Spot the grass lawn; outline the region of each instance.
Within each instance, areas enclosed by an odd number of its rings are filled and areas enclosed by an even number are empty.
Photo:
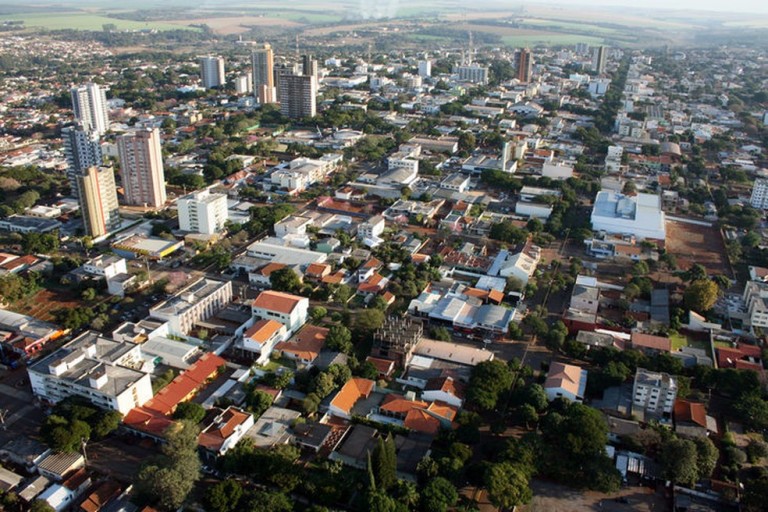
[[[26,28],[41,28],[51,30],[60,30],[69,29],[102,31],[105,24],[114,24],[118,30],[140,30],[144,29],[167,30],[199,30],[192,27],[160,22],[144,22],[118,19],[89,13],[38,13],[18,14],[0,16],[0,20],[23,20]]]
[[[672,350],[677,351],[684,347],[689,346],[695,348],[706,350],[708,353],[710,348],[708,343],[690,338],[682,334],[678,333],[670,334],[669,337],[672,343]]]

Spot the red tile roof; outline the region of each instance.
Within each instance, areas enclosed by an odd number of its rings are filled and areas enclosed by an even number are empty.
[[[395,361],[387,359],[379,358],[371,356],[366,357],[366,361],[371,363],[381,375],[389,376],[394,369],[395,365]]]
[[[760,347],[741,343],[736,347],[720,347],[716,349],[718,366],[720,368],[732,368],[752,370],[762,374],[764,370],[761,359],[761,351]]]
[[[350,413],[352,408],[356,402],[362,398],[367,398],[373,390],[375,385],[374,381],[367,379],[355,377],[346,382],[329,404],[348,414]]]
[[[637,332],[633,332],[631,336],[631,342],[634,348],[646,348],[666,352],[670,352],[672,347],[670,338],[651,335]]]
[[[80,504],[80,510],[84,512],[97,512],[112,500],[116,498],[120,493],[122,489],[120,484],[111,480],[107,480],[100,485]]]
[[[673,413],[675,422],[687,422],[694,423],[705,428],[707,427],[706,416],[706,410],[703,404],[680,399],[675,401]]]
[[[206,353],[199,360],[178,376],[144,405],[145,409],[151,410],[163,415],[170,415],[178,404],[187,399],[202,387],[208,379],[216,375],[218,368],[226,364],[226,360],[212,353]]]
[[[292,340],[278,343],[275,348],[277,350],[290,353],[301,359],[308,361],[312,361],[317,357],[324,346],[329,329],[309,324],[305,324]]]
[[[221,449],[223,442],[233,434],[237,426],[244,424],[252,416],[234,407],[229,407],[213,421],[199,436],[199,445],[207,449],[217,452]]]
[[[451,376],[447,376],[433,378],[428,380],[424,390],[431,391],[443,391],[463,400],[466,386],[462,382],[454,380]]]
[[[244,338],[248,338],[262,345],[274,337],[284,326],[283,323],[270,319],[268,320],[259,320],[250,328],[244,333]]]
[[[263,309],[270,311],[275,311],[284,314],[290,314],[300,302],[304,299],[303,297],[272,290],[262,291],[253,302],[253,307]]]

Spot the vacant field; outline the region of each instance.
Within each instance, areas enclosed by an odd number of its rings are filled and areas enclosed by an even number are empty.
[[[579,491],[544,480],[534,479],[531,483],[534,498],[530,504],[517,508],[526,512],[620,512],[624,511],[645,512],[667,510],[666,500],[661,495],[646,487],[636,486],[623,487],[618,493],[607,494],[591,491]],[[628,503],[621,503],[614,500],[619,497],[627,498]]]
[[[717,228],[695,225],[672,220],[667,220],[666,226],[667,230],[666,250],[676,257],[679,268],[684,270],[696,263],[703,265],[707,270],[709,274],[722,274],[733,277],[725,253],[725,249],[721,234]]]
[[[117,19],[101,15],[89,13],[44,13],[37,12],[28,14],[17,14],[0,16],[0,20],[23,20],[27,28],[41,28],[51,30],[62,30],[66,29],[83,30],[103,30],[103,24],[114,24],[118,30],[162,30],[195,29],[191,27],[182,26],[167,22],[145,22]]]
[[[11,309],[20,313],[28,315],[44,321],[53,322],[54,318],[51,312],[64,308],[73,308],[79,305],[80,301],[67,292],[61,291],[42,290],[34,295],[18,303],[11,305]]]
[[[253,27],[273,27],[277,26],[286,27],[290,27],[299,26],[299,23],[289,20],[269,17],[253,16],[242,16],[240,17],[218,17],[172,20],[165,22],[180,28],[187,28],[191,25],[199,25],[206,24],[217,34],[227,35],[243,33],[248,31]]]

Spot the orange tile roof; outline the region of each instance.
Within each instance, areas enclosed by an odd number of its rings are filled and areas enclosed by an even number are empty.
[[[671,341],[669,338],[651,335],[637,332],[633,332],[631,336],[631,344],[635,347],[648,348],[661,351],[670,352],[671,350]]]
[[[103,508],[108,503],[119,495],[122,489],[120,484],[111,480],[107,480],[97,487],[80,505],[80,510],[84,512],[97,512]]]
[[[680,399],[675,401],[673,413],[675,422],[691,422],[705,428],[707,427],[706,418],[706,410],[703,404]]]
[[[329,329],[309,324],[305,324],[292,340],[278,343],[275,348],[278,350],[294,354],[298,358],[308,361],[312,361],[317,357],[324,346]]]
[[[335,407],[349,414],[352,408],[357,401],[362,398],[367,398],[373,390],[375,385],[374,381],[367,379],[355,377],[346,382],[330,403],[330,405]]]
[[[441,425],[440,421],[422,409],[412,409],[408,411],[403,422],[404,426],[409,429],[415,431],[434,435],[439,432]]]
[[[305,298],[298,296],[272,290],[268,290],[260,293],[258,297],[253,302],[253,307],[286,314],[290,314],[300,302]]]
[[[326,284],[339,284],[343,281],[347,274],[347,273],[343,268],[333,274],[322,277],[322,282]]]
[[[415,408],[426,409],[430,405],[426,402],[418,400],[409,400],[403,396],[395,394],[388,394],[379,407],[380,410],[384,410],[396,414],[407,414],[408,411]]]
[[[443,402],[439,401],[434,401],[428,406],[427,410],[434,415],[436,415],[451,421],[456,417],[458,411],[455,407]]]
[[[208,379],[212,377],[218,372],[218,368],[226,364],[226,360],[212,353],[206,353],[199,360],[178,376],[169,384],[158,392],[155,396],[144,405],[145,409],[152,410],[164,415],[170,415],[177,405],[188,398],[202,387]]]
[[[582,369],[578,366],[555,362],[551,364],[547,378],[543,388],[561,388],[566,390],[575,395],[578,395]]]
[[[384,277],[378,273],[375,273],[358,286],[358,293],[377,293],[384,289],[388,282],[387,278]]]
[[[372,268],[377,268],[382,266],[382,262],[376,258],[375,257],[371,257],[368,261],[365,262],[361,268],[369,269]]]
[[[396,361],[387,359],[368,356],[366,359],[366,361],[371,363],[381,375],[388,375],[394,370],[395,362]]]
[[[284,327],[283,323],[270,319],[268,320],[259,320],[250,328],[244,333],[244,337],[252,340],[262,345],[268,341]]]
[[[269,277],[273,272],[286,268],[286,265],[281,263],[269,263],[257,271],[257,273],[265,277]]]
[[[331,270],[331,266],[329,265],[317,263],[311,263],[307,268],[305,272],[305,276],[314,277],[323,277],[329,274]]]
[[[251,416],[251,415],[230,406],[207,427],[199,436],[199,444],[205,448],[214,451],[219,451],[224,441],[230,437],[234,432],[237,426],[246,422]]]
[[[443,391],[459,398],[463,399],[465,390],[465,386],[462,382],[454,380],[451,376],[444,376],[442,377],[432,378],[427,381],[427,385],[425,386],[425,390],[432,391]]]
[[[13,259],[2,264],[0,267],[5,270],[12,271],[17,268],[26,265],[32,265],[41,260],[33,255],[26,255],[21,257]]]

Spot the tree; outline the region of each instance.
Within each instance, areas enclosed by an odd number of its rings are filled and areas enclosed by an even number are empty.
[[[705,267],[700,264],[696,263],[691,266],[687,271],[683,272],[682,276],[685,281],[692,282],[708,279],[708,275]]]
[[[328,311],[325,307],[319,306],[313,307],[310,311],[310,316],[315,323],[319,322],[328,315]]]
[[[187,420],[195,424],[201,423],[206,414],[205,410],[200,404],[188,401],[179,404],[173,414],[173,418],[177,420]]]
[[[121,422],[122,416],[119,412],[111,410],[104,410],[97,415],[97,419],[92,428],[92,434],[97,438],[102,438],[117,430]]]
[[[697,462],[698,480],[709,478],[712,474],[717,464],[719,453],[717,448],[711,440],[707,437],[698,437],[693,440],[696,446],[697,456]]]
[[[451,341],[452,339],[451,333],[445,327],[439,326],[440,327],[433,328],[431,332],[432,338],[436,340],[445,341]]]
[[[244,510],[251,512],[259,512],[263,511],[278,512],[292,512],[294,509],[291,499],[283,493],[279,492],[261,491],[257,491],[251,495]]]
[[[353,350],[352,335],[349,329],[342,325],[332,325],[330,328],[326,337],[326,346],[330,349],[339,351],[349,355]]]
[[[269,394],[254,387],[250,387],[246,392],[245,402],[249,411],[257,418],[261,416],[273,403],[273,397]]]
[[[180,507],[200,476],[200,461],[197,450],[199,430],[196,425],[187,420],[183,420],[173,424],[165,433],[166,443],[162,449],[162,455],[144,465],[137,476],[136,485],[138,494],[146,500],[156,503],[161,508],[165,510],[175,510]]]
[[[485,484],[491,503],[496,506],[505,509],[512,509],[517,506],[527,503],[532,499],[532,492],[530,488],[527,474],[516,466],[506,462],[490,465],[486,471],[485,476]]]
[[[55,512],[55,509],[49,505],[47,501],[41,499],[37,499],[32,502],[30,508],[30,512]]]
[[[273,290],[289,293],[297,293],[301,288],[301,280],[294,270],[290,268],[282,268],[271,273],[269,277],[270,285]]]
[[[85,421],[77,420],[68,421],[67,419],[57,415],[53,414],[47,418],[41,429],[42,436],[46,443],[55,451],[72,452],[76,452],[80,450],[83,440],[88,441],[91,435],[91,428]]]
[[[340,304],[345,306],[351,297],[352,296],[352,292],[351,288],[347,285],[342,284],[337,287],[333,294],[336,301]]]
[[[720,290],[715,282],[708,280],[698,280],[691,283],[685,291],[683,298],[685,307],[691,310],[702,313],[710,310],[718,300]]]
[[[213,512],[236,512],[239,508],[239,504],[244,493],[243,488],[239,481],[232,479],[227,479],[209,488],[204,497],[204,502],[206,506],[206,510]]]
[[[467,398],[469,402],[482,409],[490,411],[496,407],[500,394],[509,390],[512,387],[513,377],[509,369],[505,363],[495,359],[490,361],[484,361],[475,366],[472,371],[467,392]]]
[[[757,392],[748,392],[738,400],[734,407],[736,412],[741,418],[745,425],[749,428],[758,431],[768,428],[768,401],[764,400]],[[751,374],[753,372],[745,372]]]
[[[444,478],[440,477],[436,477],[429,482],[423,489],[421,494],[420,507],[423,512],[445,512],[457,502],[458,496],[456,489],[451,482]]]
[[[662,445],[659,458],[662,468],[663,474],[665,478],[674,482],[690,486],[694,485],[698,479],[699,474],[697,464],[698,458],[697,447],[692,441],[681,439],[673,438]]]
[[[371,461],[372,471],[378,490],[386,491],[393,487],[397,481],[396,470],[397,460],[394,440],[390,435],[385,438],[379,437],[378,442],[371,456]]]
[[[375,309],[366,309],[357,314],[354,325],[357,330],[370,333],[379,328],[383,323],[385,319],[385,314],[381,310]]]

